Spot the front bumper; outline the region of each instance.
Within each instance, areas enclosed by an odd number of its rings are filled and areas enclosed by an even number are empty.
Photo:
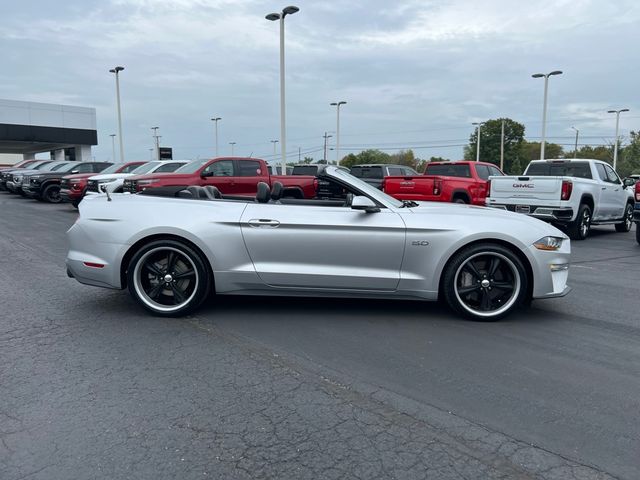
[[[36,187],[32,186],[27,186],[29,187],[22,185],[22,190],[25,195],[30,198],[39,198],[41,193],[40,189]]]
[[[559,250],[555,251],[546,251],[540,250],[531,245],[527,251],[533,273],[533,282],[532,299],[539,299],[560,297],[568,294],[572,290],[567,284],[569,274],[570,262],[570,241],[566,239]]]
[[[85,191],[78,191],[70,189],[60,189],[60,195],[63,201],[72,203],[81,201],[85,194]]]
[[[573,220],[574,216],[574,212],[573,208],[567,207],[556,208],[547,206],[530,205],[496,204],[489,204],[488,207],[501,209],[517,213],[525,214],[544,221],[562,224],[567,224]]]
[[[20,182],[6,181],[6,186],[7,190],[13,193],[21,193],[22,191],[22,183]]]

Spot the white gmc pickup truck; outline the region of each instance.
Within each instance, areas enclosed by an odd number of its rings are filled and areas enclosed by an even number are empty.
[[[589,159],[539,160],[530,163],[522,176],[490,177],[490,187],[486,202],[489,207],[500,208],[529,215],[565,228],[570,238],[577,240],[585,239],[589,233],[591,225],[614,224],[617,232],[628,232],[632,227],[634,202],[632,193],[625,189],[623,183],[610,165],[602,161]]]

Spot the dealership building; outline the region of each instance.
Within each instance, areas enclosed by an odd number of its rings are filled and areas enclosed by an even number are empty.
[[[67,160],[86,161],[92,159],[92,146],[97,145],[96,112],[94,108],[9,100],[0,99],[0,164],[9,165],[21,160],[35,158],[36,154],[46,152],[55,160]]]

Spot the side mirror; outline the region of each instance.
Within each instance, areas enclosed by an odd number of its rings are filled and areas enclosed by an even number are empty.
[[[632,178],[625,178],[623,181],[624,186],[626,187],[630,187],[635,185],[636,183],[636,179]]]
[[[73,170],[69,173],[72,174],[76,174],[80,172],[77,170]]]
[[[213,176],[213,174],[214,173],[210,172],[203,173],[205,172],[201,173],[200,177],[204,179],[205,178],[207,178]]]
[[[380,208],[368,197],[364,196],[355,196],[352,201],[351,208],[355,210],[362,210],[368,213],[372,213],[379,212]]]

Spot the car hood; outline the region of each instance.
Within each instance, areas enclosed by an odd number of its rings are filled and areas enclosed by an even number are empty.
[[[40,172],[42,173],[46,173],[39,170],[29,169],[22,169],[18,168],[18,169],[3,171],[3,173],[18,174],[28,175],[35,174]]]
[[[35,176],[36,175],[42,178],[61,178],[70,174],[63,172],[49,172],[45,171],[45,172],[36,170],[26,174],[27,175],[31,175]]]
[[[524,237],[535,237],[534,241],[544,236],[555,236],[567,239],[567,235],[548,223],[526,215],[493,208],[469,205],[439,202],[418,202],[419,206],[399,210],[403,215],[408,224],[424,225],[425,221],[429,224],[435,222],[444,227],[448,224],[457,229],[464,228],[468,230],[486,231],[490,230],[521,237],[524,241]]]
[[[89,178],[90,180],[105,181],[105,180],[112,181],[127,178],[135,175],[131,173],[113,173],[111,174],[103,174],[93,175]]]

